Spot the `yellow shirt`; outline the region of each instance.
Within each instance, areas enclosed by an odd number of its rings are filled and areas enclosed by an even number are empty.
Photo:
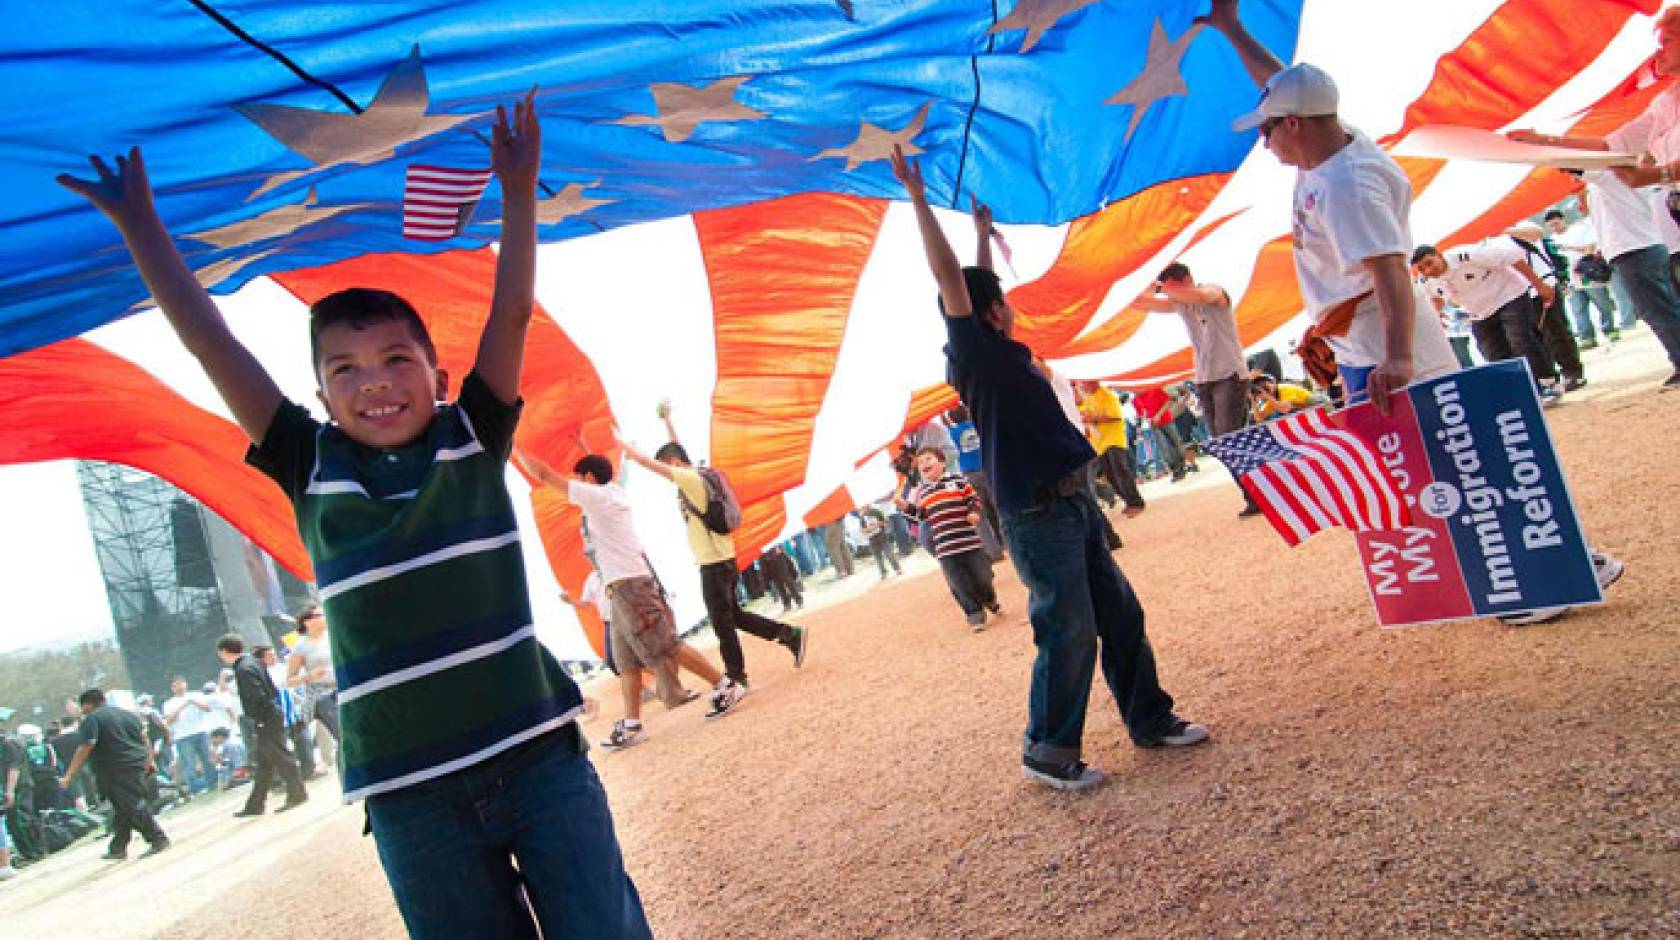
[[[1079,403],[1079,412],[1091,425],[1090,437],[1093,448],[1100,454],[1111,448],[1125,449],[1127,445],[1124,417],[1119,400],[1114,391],[1100,387]],[[1113,419],[1100,421],[1096,419]]]
[[[684,511],[690,546],[697,562],[702,565],[735,559],[735,551],[732,536],[725,534],[720,535],[710,530],[699,516]],[[672,467],[672,479],[682,493],[694,507],[704,511],[709,500],[708,487],[698,471],[692,468]]]

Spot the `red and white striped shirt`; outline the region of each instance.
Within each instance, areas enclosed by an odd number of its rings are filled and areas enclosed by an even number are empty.
[[[948,474],[937,480],[921,484],[912,493],[910,514],[930,528],[930,541],[936,558],[984,548],[977,529],[967,518],[980,508],[976,492],[965,479],[956,475]]]

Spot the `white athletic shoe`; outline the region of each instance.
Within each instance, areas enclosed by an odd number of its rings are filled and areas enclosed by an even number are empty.
[[[610,735],[600,743],[603,748],[610,751],[615,751],[628,748],[640,743],[646,739],[646,734],[643,728],[639,723],[634,726],[629,725],[627,721],[621,719],[615,722]]]
[[[722,685],[714,689],[711,698],[711,707],[705,717],[709,719],[719,718],[729,713],[747,694],[747,687],[736,681],[725,678]]]

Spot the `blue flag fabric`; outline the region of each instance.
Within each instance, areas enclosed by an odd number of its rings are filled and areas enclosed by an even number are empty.
[[[840,2],[445,0],[334,5],[278,0],[105,1],[91,4],[12,4],[0,47],[0,356],[75,335],[143,307],[147,294],[111,225],[52,178],[86,170],[85,155],[144,147],[162,215],[201,281],[224,293],[257,276],[378,252],[428,252],[478,246],[496,237],[500,194],[494,182],[459,237],[438,243],[404,239],[402,229],[404,174],[410,164],[482,170],[495,108],[534,88],[545,135],[540,237],[555,241],[661,218],[813,191],[900,197],[885,157],[896,140],[920,156],[935,200],[966,207],[970,194],[991,204],[999,221],[1059,224],[1167,180],[1235,169],[1256,139],[1229,131],[1231,119],[1252,108],[1258,94],[1228,43],[1193,24],[1202,0]],[[1252,33],[1287,61],[1294,51],[1300,0],[1250,0],[1242,11]]]

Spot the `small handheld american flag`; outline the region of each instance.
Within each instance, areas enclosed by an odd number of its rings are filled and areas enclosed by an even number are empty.
[[[406,172],[403,207],[403,233],[406,238],[437,241],[452,238],[464,228],[484,191],[492,174],[491,170],[470,170],[422,165],[410,165]]]
[[[1340,428],[1323,409],[1313,409],[1214,438],[1204,446],[1230,469],[1281,535],[1292,546],[1324,528],[1338,526],[1362,532],[1405,528],[1411,521],[1406,502],[1371,447],[1354,434]]]

